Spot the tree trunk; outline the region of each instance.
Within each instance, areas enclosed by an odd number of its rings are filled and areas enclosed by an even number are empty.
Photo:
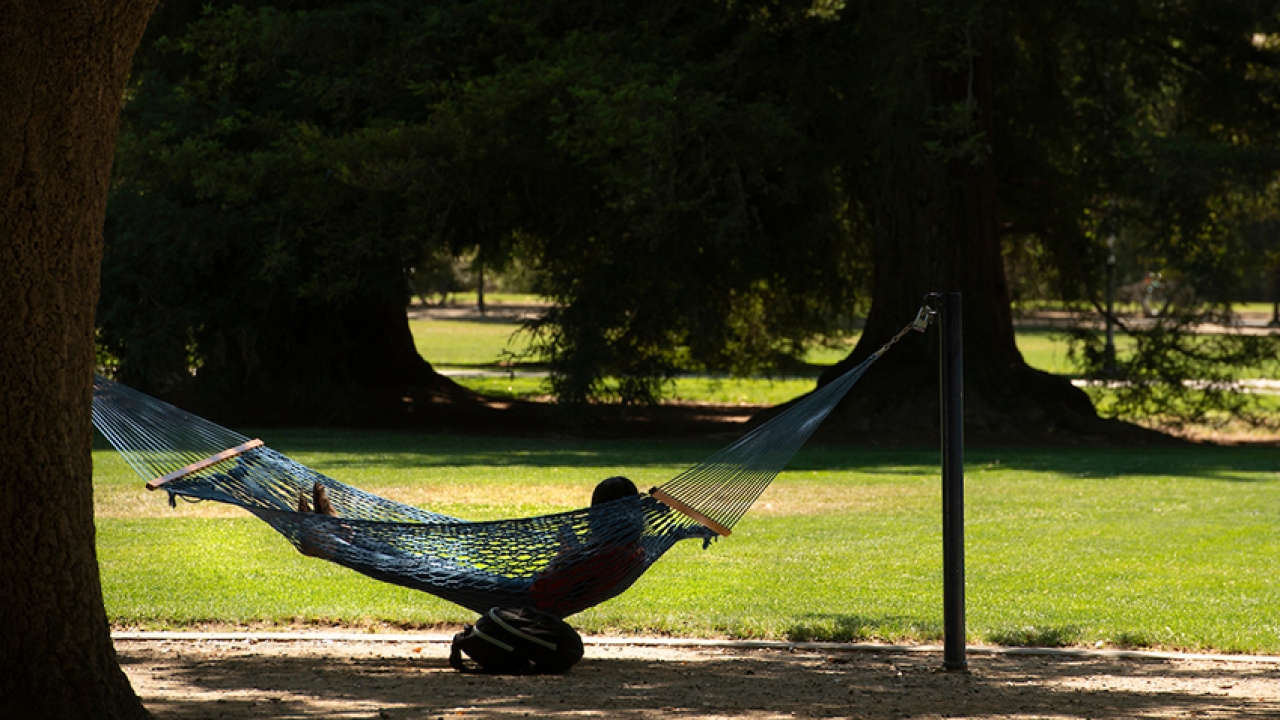
[[[206,353],[205,362],[191,386],[157,392],[193,412],[230,425],[262,423],[321,422],[394,425],[421,420],[424,405],[461,406],[482,404],[484,399],[439,373],[417,353],[403,299],[392,298],[351,300],[338,307],[310,302],[283,304],[232,336],[221,329],[201,338],[201,347]]]
[[[0,360],[3,412],[0,428],[0,616],[4,630],[0,648],[0,718],[140,718],[148,716],[116,660],[104,607],[96,559],[93,509],[90,411],[94,360],[94,321],[105,207],[119,108],[131,60],[154,0],[62,2],[7,2],[0,11],[0,129]]]
[[[969,154],[947,160],[925,150],[918,133],[890,122],[883,157],[893,158],[883,169],[883,183],[875,202],[873,301],[862,336],[851,355],[821,376],[822,385],[869,356],[914,318],[927,292],[962,292],[963,299],[966,430],[978,436],[1027,433],[1100,432],[1110,425],[1099,420],[1087,396],[1064,379],[1029,368],[1016,346],[1010,302],[997,227],[995,185],[991,158],[976,160]],[[938,426],[938,334],[936,328],[924,335],[912,333],[874,366],[832,417],[832,424],[846,431],[934,432]],[[991,69],[988,54],[981,54],[962,70],[935,73],[930,94],[937,104],[968,102],[978,104],[978,129],[990,138]]]

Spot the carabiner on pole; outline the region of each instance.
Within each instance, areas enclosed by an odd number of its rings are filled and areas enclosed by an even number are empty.
[[[912,329],[921,333],[925,332],[928,326],[933,320],[938,312],[927,305],[922,305],[915,319],[912,324]]]

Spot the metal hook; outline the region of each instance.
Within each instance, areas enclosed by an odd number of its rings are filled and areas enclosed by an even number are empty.
[[[936,315],[937,311],[931,308],[926,305],[922,305],[915,319],[912,324],[912,329],[921,333],[925,332],[928,326]]]

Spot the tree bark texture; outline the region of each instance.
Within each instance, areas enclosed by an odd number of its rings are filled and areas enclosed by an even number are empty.
[[[1069,431],[1092,433],[1105,431],[1087,396],[1064,379],[1028,367],[1017,348],[998,228],[994,158],[968,155],[949,159],[925,150],[919,134],[907,123],[887,123],[880,161],[884,169],[882,185],[873,203],[874,245],[873,304],[860,340],[851,355],[822,376],[821,385],[870,356],[915,317],[927,292],[960,292],[963,296],[964,359],[966,425],[976,436]],[[938,334],[935,327],[924,335],[913,333],[875,364],[833,417],[833,424],[842,431],[894,430],[935,433],[939,425]],[[928,91],[934,103],[976,103],[978,131],[991,138],[991,70],[989,53],[981,53],[962,69],[934,72]]]
[[[155,0],[88,1],[20,0],[0,7],[0,130],[0,398],[0,627],[0,718],[139,718],[147,715],[116,660],[104,608],[94,542],[90,413],[94,359],[94,322],[105,206],[118,116],[130,62]]]

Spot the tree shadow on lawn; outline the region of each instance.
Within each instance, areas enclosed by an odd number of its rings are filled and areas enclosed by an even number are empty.
[[[677,442],[648,439],[631,441],[458,436],[364,433],[331,435],[326,431],[284,431],[278,449],[286,453],[333,454],[320,462],[328,472],[339,474],[344,467],[424,468],[481,466],[504,467],[606,467],[624,470],[658,466],[688,467],[700,462],[723,446],[712,442]],[[1103,447],[974,449],[966,453],[966,472],[976,479],[983,471],[1003,469],[1062,474],[1072,479],[1112,480],[1132,476],[1172,477],[1239,482],[1280,482],[1276,469],[1280,448],[1188,446],[1172,447],[1112,448]],[[914,476],[938,467],[939,459],[937,448],[875,448],[821,445],[802,448],[789,464],[788,471],[855,472],[887,476]],[[335,448],[334,443],[344,436],[350,444]]]
[[[170,646],[125,641],[117,644],[121,660],[148,708],[158,716],[177,719],[275,717],[451,718],[600,716],[625,718],[782,717],[934,718],[939,717],[1274,717],[1280,710],[1276,689],[1280,671],[1275,665],[1136,659],[971,655],[969,672],[944,672],[938,654],[893,652],[826,652],[703,648],[678,650],[588,646],[586,658],[566,676],[487,676],[455,673],[447,664],[444,644],[417,647],[403,643],[366,644],[356,648],[305,643],[263,651],[262,645],[213,648],[213,643],[177,643]]]
[[[911,637],[941,641],[944,633],[942,625],[938,620],[906,615],[887,615],[875,617],[854,614],[832,613],[809,613],[802,616],[802,620],[788,628],[785,633],[786,639],[797,642],[830,642],[841,643],[878,641],[883,639],[886,628],[891,628],[889,632]]]
[[[557,438],[503,437],[442,434],[432,435],[386,432],[285,429],[261,432],[276,449],[288,455],[320,456],[318,464],[335,472],[343,467],[406,469],[482,466],[503,467],[642,467],[665,465],[685,466],[696,463],[720,448],[720,444],[703,440],[685,442],[647,439],[635,440],[587,440],[563,437]]]

